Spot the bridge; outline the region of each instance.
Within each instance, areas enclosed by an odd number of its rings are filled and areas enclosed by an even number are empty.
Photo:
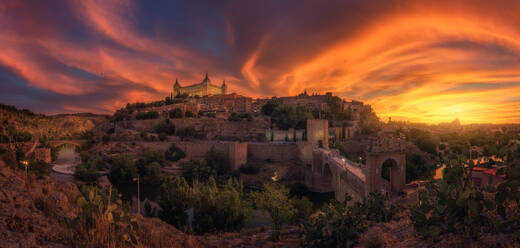
[[[50,143],[51,147],[54,147],[69,146],[80,147],[88,142],[86,141],[88,140],[53,140],[48,142]]]
[[[341,201],[345,201],[345,194],[347,193],[354,199],[361,199],[369,194],[370,192],[379,191],[387,192],[391,196],[398,194],[402,191],[405,185],[406,175],[406,159],[404,147],[405,143],[403,137],[398,137],[392,134],[386,133],[380,133],[378,136],[371,139],[370,144],[366,152],[367,162],[364,164],[353,162],[340,155],[338,151],[329,149],[325,146],[320,148],[316,147],[312,149],[312,159],[305,169],[305,184],[311,191],[320,192],[334,192],[336,200]]]

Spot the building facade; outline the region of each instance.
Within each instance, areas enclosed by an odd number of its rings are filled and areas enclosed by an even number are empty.
[[[173,87],[173,96],[185,94],[189,96],[201,96],[199,97],[210,95],[225,95],[227,92],[227,87],[224,80],[221,86],[218,86],[211,84],[211,80],[209,78],[207,72],[205,77],[201,83],[183,87],[180,84],[177,79]]]
[[[220,95],[206,96],[199,99],[199,103],[201,104],[201,110],[206,111],[210,111],[233,112],[250,112],[252,104],[252,98],[239,95],[233,93],[228,95],[224,94]]]

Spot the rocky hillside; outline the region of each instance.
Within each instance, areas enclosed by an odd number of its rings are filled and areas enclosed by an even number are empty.
[[[97,115],[85,113],[83,114],[67,114],[48,116],[39,114],[35,114],[28,110],[19,110],[11,106],[0,104],[0,126],[5,130],[0,130],[6,134],[16,132],[19,133],[28,132],[34,137],[42,137],[44,135],[50,139],[71,138],[78,138],[83,132],[91,130],[97,125],[107,120],[107,116]]]
[[[24,175],[21,171],[16,171],[6,166],[4,162],[0,159],[0,247],[121,247],[110,242],[112,237],[103,236],[104,229],[96,223],[97,230],[86,231],[84,227],[78,226],[76,220],[85,214],[83,208],[78,207],[77,199],[82,195],[74,183],[64,183],[60,184],[53,182],[47,177],[37,178],[30,173],[26,185]],[[188,235],[180,231],[156,218],[146,218],[139,216],[131,216],[136,219],[138,227],[136,233],[137,247],[298,247],[300,242],[297,228],[288,230],[281,241],[274,243],[269,240],[269,232],[259,229],[235,233],[226,233],[218,235],[196,236]]]

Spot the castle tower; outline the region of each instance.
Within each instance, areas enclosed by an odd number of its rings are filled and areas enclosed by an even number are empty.
[[[210,83],[211,81],[208,76],[208,72],[207,74],[206,72],[205,77],[202,82],[202,83],[206,85]]]
[[[174,95],[175,96],[176,96],[180,94],[180,89],[181,87],[178,81],[178,79],[177,77],[174,85],[173,88],[173,93],[172,100]]]
[[[223,96],[224,95],[227,93],[227,87],[224,79],[221,87]]]

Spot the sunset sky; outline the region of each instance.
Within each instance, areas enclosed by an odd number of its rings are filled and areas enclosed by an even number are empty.
[[[41,1],[3,0],[0,5],[0,102],[48,114],[81,112],[110,113],[130,102],[158,100],[168,96],[176,77],[183,86],[200,82],[207,71],[213,83],[220,85],[225,78],[230,92],[256,97],[295,95],[303,91],[324,93],[330,91],[347,100],[360,100],[372,105],[381,118],[433,123],[450,121],[457,117],[464,123],[520,123],[520,1],[454,1],[408,1],[404,0],[358,1],[303,1],[299,0],[219,1],[72,0]]]

